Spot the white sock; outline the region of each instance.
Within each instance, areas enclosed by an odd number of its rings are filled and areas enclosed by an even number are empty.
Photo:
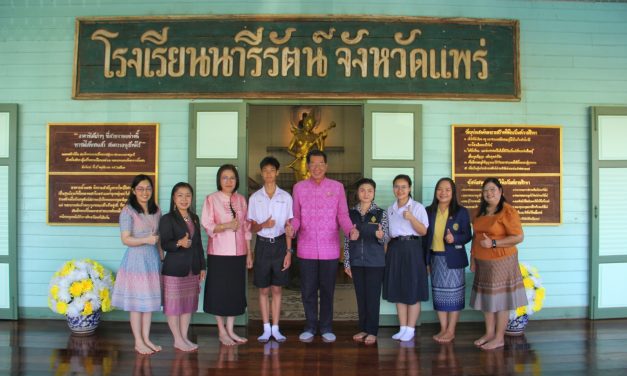
[[[402,336],[399,338],[401,342],[402,341],[409,341],[413,339],[414,337],[415,332],[415,328],[413,327],[406,327],[406,329]]]
[[[401,326],[399,332],[398,332],[392,336],[392,339],[399,340],[403,334],[404,334],[407,327],[405,326]]]
[[[270,323],[264,323],[263,328],[264,326],[264,330],[262,335],[258,337],[258,341],[265,342],[267,342],[270,338],[272,334],[271,327]]]
[[[279,326],[277,325],[272,325],[271,330],[272,335],[277,341],[281,342],[286,340],[286,338],[284,335],[283,336],[279,330]]]

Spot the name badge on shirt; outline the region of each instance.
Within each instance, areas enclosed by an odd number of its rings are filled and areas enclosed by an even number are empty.
[[[454,223],[452,227],[454,231],[458,231],[459,229],[459,225],[458,223]]]

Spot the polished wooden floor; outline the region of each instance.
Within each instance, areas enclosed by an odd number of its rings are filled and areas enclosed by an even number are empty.
[[[256,341],[260,323],[252,321],[248,328],[237,328],[238,333],[247,335],[250,343],[234,347],[225,347],[218,343],[215,326],[192,326],[191,337],[201,346],[196,353],[183,353],[173,349],[168,328],[164,323],[153,324],[153,340],[164,347],[162,352],[147,357],[135,354],[128,322],[103,322],[96,333],[88,337],[72,337],[64,321],[38,320],[0,321],[0,374],[47,375],[203,375],[226,374],[231,376],[244,375],[466,375],[627,375],[627,320],[609,320],[599,321],[575,320],[531,321],[524,337],[508,338],[505,348],[488,352],[475,348],[471,342],[482,333],[481,323],[461,323],[454,343],[446,345],[435,344],[430,337],[438,330],[435,324],[425,324],[417,330],[415,342],[400,343],[391,339],[395,328],[382,328],[377,346],[367,346],[353,342],[351,338],[356,323],[344,322],[334,325],[339,340],[332,344],[323,343],[318,336],[312,343],[300,343],[297,338],[302,322],[287,322],[282,325],[288,341],[280,344],[273,342],[263,344]]]

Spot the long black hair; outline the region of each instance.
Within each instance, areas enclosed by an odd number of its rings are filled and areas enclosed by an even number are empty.
[[[149,182],[152,190],[152,194],[147,203],[148,214],[155,214],[159,209],[159,208],[155,201],[154,196],[155,191],[154,186],[152,179],[148,175],[140,174],[135,176],[131,184],[131,189],[127,201],[127,205],[131,206],[133,209],[139,213],[144,213],[144,210],[138,202],[134,191],[138,184],[145,180]]]
[[[456,192],[456,185],[452,179],[447,177],[442,177],[444,178],[439,179],[436,184],[433,198],[432,203],[425,209],[430,213],[435,213],[437,209],[439,204],[439,200],[437,198],[437,191],[440,184],[445,181],[450,183],[452,192],[452,197],[448,207],[449,212],[449,216],[455,217],[461,206],[458,202]]]
[[[194,206],[194,191],[192,187],[189,183],[185,182],[179,182],[172,188],[170,206],[170,212],[173,213],[178,213],[174,200],[174,197],[177,191],[181,188],[185,188],[189,189],[192,195],[192,201],[190,206],[187,211],[191,213],[189,214],[195,214]]]
[[[495,214],[501,211],[505,202],[507,202],[505,195],[504,195],[502,186],[500,182],[497,178],[493,177],[489,177],[484,180],[481,189],[481,196],[480,203],[477,214],[477,217],[482,216],[487,214],[487,203],[484,198],[483,188],[489,183],[496,184],[497,188],[501,190],[501,197],[496,209]]]
[[[223,164],[219,169],[217,173],[216,179],[217,183],[217,190],[222,191],[221,176],[224,171],[231,170],[234,174],[236,180],[236,184],[234,188],[233,193],[235,193],[239,187],[239,183],[240,179],[236,167],[232,164]],[[238,217],[233,207],[232,202],[232,195],[229,200],[229,208],[234,219]]]

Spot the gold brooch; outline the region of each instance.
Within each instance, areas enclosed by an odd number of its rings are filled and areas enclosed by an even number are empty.
[[[454,231],[458,231],[459,229],[459,225],[458,223],[454,223],[453,226],[452,225]]]

